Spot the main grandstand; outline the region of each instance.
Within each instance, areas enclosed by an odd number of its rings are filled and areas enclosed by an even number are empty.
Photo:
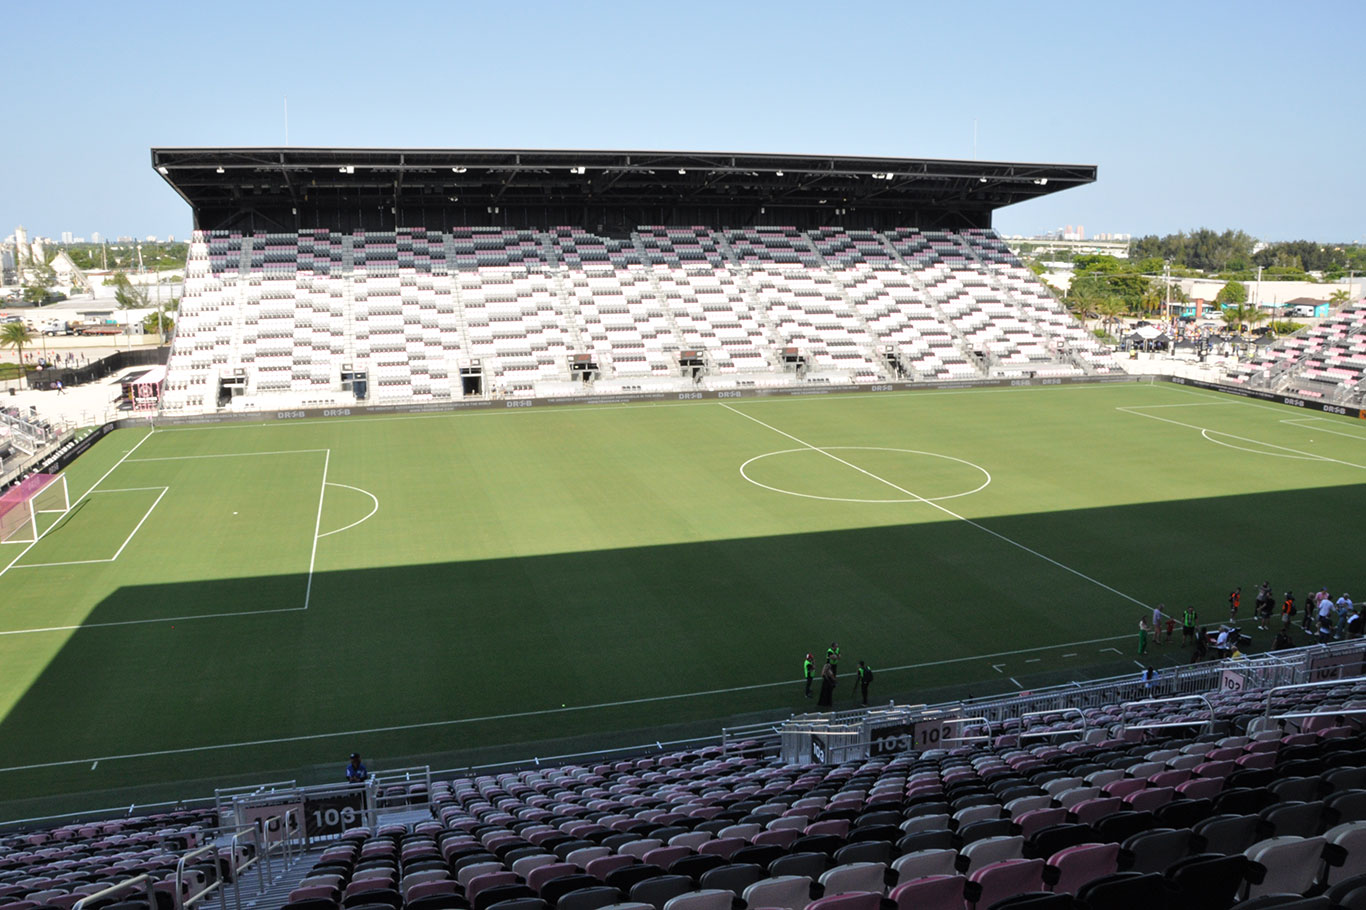
[[[552,398],[569,396],[1034,377],[1082,377],[1118,371],[1108,351],[1084,331],[990,230],[993,209],[1093,181],[1095,167],[906,159],[640,152],[286,149],[154,149],[153,165],[194,209],[196,229],[161,407],[169,414],[260,410],[307,406],[432,404],[482,396]]]

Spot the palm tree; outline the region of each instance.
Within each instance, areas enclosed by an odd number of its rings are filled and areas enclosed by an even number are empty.
[[[1333,291],[1329,298],[1329,302],[1336,306],[1344,304],[1348,302],[1350,298],[1350,294],[1348,290],[1344,289],[1338,289]]]
[[[1109,327],[1120,320],[1128,311],[1128,306],[1124,299],[1116,296],[1104,297],[1095,303],[1094,310],[1102,319],[1102,325],[1108,333]]]
[[[11,347],[16,348],[18,363],[18,376],[22,377],[24,373],[23,358],[23,347],[34,342],[34,337],[28,327],[22,322],[5,323],[0,330],[0,348]]]

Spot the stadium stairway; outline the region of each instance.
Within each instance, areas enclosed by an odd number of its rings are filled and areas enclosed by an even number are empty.
[[[255,875],[244,873],[243,884],[232,887],[242,889],[240,906],[245,910],[275,910],[289,903],[289,894],[296,889],[319,861],[324,853],[335,844],[330,840],[296,856],[290,866],[281,872],[264,892],[257,892]],[[432,821],[433,815],[429,808],[380,813],[378,817],[378,825],[398,825],[411,826],[424,821]],[[229,890],[227,896],[229,906],[236,907],[237,896]]]

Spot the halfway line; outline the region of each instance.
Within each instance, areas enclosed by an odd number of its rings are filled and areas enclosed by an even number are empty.
[[[919,502],[926,504],[955,519],[961,521],[998,539],[1135,604],[1147,608],[1147,604],[1102,582],[981,524],[965,517],[936,502],[928,500],[921,496],[833,454],[796,437],[723,402],[721,406],[772,431],[784,436],[804,447],[824,455],[894,489]]]

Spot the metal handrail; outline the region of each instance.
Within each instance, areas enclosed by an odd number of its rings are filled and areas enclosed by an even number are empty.
[[[209,844],[182,855],[176,865],[174,898],[176,910],[183,910],[216,890],[220,891],[220,903],[222,910],[226,910],[226,892],[222,890],[223,878],[217,862],[217,845]],[[215,874],[214,881],[188,899],[183,898],[184,881],[183,877],[186,861],[208,852],[213,852],[215,859]]]
[[[958,724],[960,729],[972,724],[979,724],[985,728],[986,732],[980,735],[969,736],[963,735],[952,737],[942,737],[939,742],[962,742],[986,740],[991,740],[991,720],[985,716],[972,717],[944,718],[942,722]],[[927,718],[934,721],[938,718]]]
[[[88,902],[95,902],[105,897],[120,893],[141,884],[145,884],[149,908],[155,909],[157,905],[153,879],[149,873],[143,873],[94,893],[84,896],[74,904],[71,910],[85,910]]]
[[[1026,712],[1018,717],[1021,722],[1030,717],[1058,714],[1066,716],[1070,712],[1074,712],[1079,716],[1082,722],[1081,727],[1072,729],[1029,732],[1024,731],[1023,726],[1017,738],[1021,740],[1028,738],[1080,733],[1084,734],[1087,730],[1085,713],[1079,708],[1073,707],[1065,707],[1061,709]]]
[[[1338,707],[1332,708],[1323,708],[1314,711],[1296,712],[1291,712],[1270,716],[1269,720],[1276,720],[1315,717],[1330,715],[1352,716],[1366,714],[1366,708],[1354,708],[1350,709]]]
[[[1206,725],[1208,729],[1212,731],[1215,720],[1215,709],[1209,698],[1202,694],[1192,694],[1179,696],[1139,700],[1121,703],[1121,710],[1136,706],[1145,705],[1161,704],[1196,700],[1204,702],[1210,716],[1207,721],[1181,721],[1146,724],[1130,724],[1122,722],[1118,726],[1121,733],[1131,729],[1137,730],[1158,729],[1173,727],[1188,727],[1198,723]]]
[[[1271,719],[1271,706],[1273,698],[1279,692],[1339,685],[1349,685],[1361,682],[1366,682],[1366,676],[1358,676],[1304,683],[1289,684],[1270,688],[1266,695],[1266,705],[1264,716]]]

